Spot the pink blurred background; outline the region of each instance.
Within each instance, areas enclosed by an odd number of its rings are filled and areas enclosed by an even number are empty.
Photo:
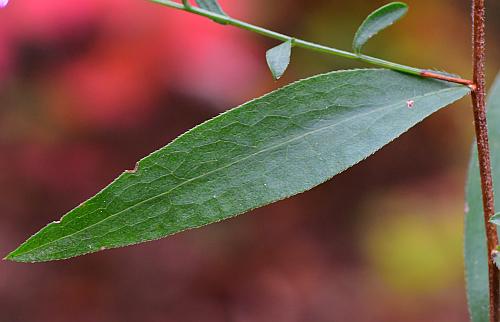
[[[222,223],[147,244],[90,255],[65,261],[32,265],[0,262],[0,321],[102,322],[165,322],[384,321],[468,321],[464,290],[462,249],[463,189],[473,128],[469,103],[467,99],[431,117],[372,157],[325,184],[306,193]],[[295,49],[291,65],[284,78],[275,83],[267,70],[264,55],[277,42],[142,0],[14,0],[0,12],[0,246],[0,254],[6,254],[33,233],[100,190],[125,169],[133,168],[135,161],[167,143],[191,127],[227,109],[297,79],[330,70],[364,66],[348,60]],[[470,77],[469,0],[409,0],[410,16],[370,42],[368,53],[418,67],[436,68]],[[305,39],[347,49],[358,25],[370,11],[386,2],[370,0],[330,1],[308,1],[220,0],[224,8],[232,16]],[[500,4],[489,1],[489,75],[491,80],[499,68]]]

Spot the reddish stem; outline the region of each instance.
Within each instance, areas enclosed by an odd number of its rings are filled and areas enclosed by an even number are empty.
[[[423,71],[420,75],[423,77],[432,78],[445,81],[461,84],[469,86],[472,90],[475,90],[476,88],[473,81],[456,77],[449,76],[437,73],[430,71]]]
[[[474,75],[473,79],[476,87],[472,93],[472,97],[474,117],[480,172],[484,214],[488,253],[489,289],[489,293],[490,305],[489,309],[490,317],[490,322],[498,322],[499,312],[500,287],[499,282],[499,272],[494,263],[491,255],[498,245],[498,238],[496,226],[488,221],[495,214],[494,205],[493,182],[491,173],[490,152],[487,127],[485,97],[485,5],[485,0],[473,0],[473,63]]]

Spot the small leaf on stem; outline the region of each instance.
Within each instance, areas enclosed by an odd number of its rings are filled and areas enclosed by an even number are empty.
[[[201,8],[217,14],[223,15],[227,16],[227,15],[222,9],[217,0],[196,0],[196,2],[199,6]]]
[[[292,41],[290,40],[270,49],[266,53],[266,60],[274,78],[277,80],[282,77],[288,66],[290,62],[292,45]]]
[[[497,268],[500,269],[500,252],[498,250],[494,250],[491,255],[494,262]]]
[[[495,215],[491,217],[490,222],[496,225],[500,225],[500,212],[498,213],[495,214]]]
[[[356,32],[353,42],[353,48],[354,52],[359,54],[362,48],[368,40],[382,30],[388,27],[401,18],[407,13],[408,7],[405,3],[399,2],[392,2],[372,12],[364,21]]]

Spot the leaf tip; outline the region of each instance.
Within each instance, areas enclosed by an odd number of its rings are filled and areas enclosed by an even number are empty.
[[[16,249],[6,255],[2,260],[6,261],[17,262],[22,262],[22,260],[20,260],[19,248]]]
[[[409,7],[406,3],[398,1],[394,2],[387,4],[390,5],[399,6],[399,7],[408,9]]]
[[[31,263],[44,262],[52,259],[46,259],[33,254],[30,249],[23,249],[23,244],[8,254],[2,260],[7,261],[19,263]]]
[[[277,46],[270,49],[266,51],[266,60],[269,68],[272,74],[274,79],[277,80],[281,78],[288,67],[291,58],[292,40],[289,40]]]

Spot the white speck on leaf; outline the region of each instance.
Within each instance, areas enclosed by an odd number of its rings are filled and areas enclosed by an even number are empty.
[[[467,202],[465,202],[464,207],[464,212],[467,213],[469,212],[469,206]]]
[[[407,101],[406,103],[408,108],[411,109],[414,107],[414,101],[412,100],[407,100]]]

